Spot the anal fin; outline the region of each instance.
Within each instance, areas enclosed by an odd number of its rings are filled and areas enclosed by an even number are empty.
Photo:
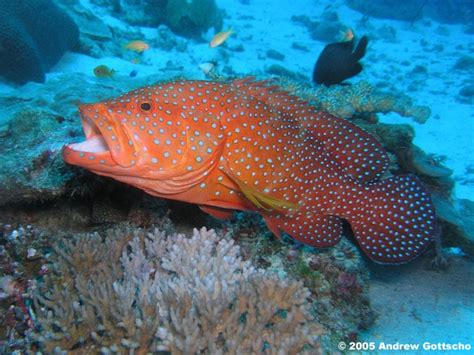
[[[296,215],[280,217],[269,216],[265,218],[268,227],[274,234],[280,230],[286,233],[296,240],[304,244],[319,248],[329,247],[338,243],[342,234],[342,220],[338,217],[334,216],[317,214],[312,212],[298,212]]]

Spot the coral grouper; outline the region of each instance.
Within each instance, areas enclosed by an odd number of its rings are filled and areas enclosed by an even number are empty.
[[[362,249],[373,260],[385,263],[404,263],[418,255],[430,243],[435,218],[430,197],[415,176],[399,176],[380,181],[388,162],[385,151],[373,137],[347,121],[317,110],[295,97],[268,83],[243,79],[228,83],[200,81],[175,81],[139,89],[112,100],[80,106],[86,141],[65,146],[63,152],[65,161],[140,188],[152,195],[194,203],[213,216],[225,218],[235,209],[257,211],[262,215],[271,231],[278,237],[283,231],[303,243],[318,247],[333,246],[341,238],[343,218],[349,222]]]

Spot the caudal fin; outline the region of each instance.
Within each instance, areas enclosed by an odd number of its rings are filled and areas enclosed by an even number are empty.
[[[376,262],[385,263],[405,263],[418,256],[431,242],[434,234],[435,220],[435,214],[431,199],[429,195],[419,180],[414,176],[407,175],[395,177],[367,186],[362,197],[358,197],[360,209],[357,213],[353,213],[348,219],[360,246],[368,256]]]

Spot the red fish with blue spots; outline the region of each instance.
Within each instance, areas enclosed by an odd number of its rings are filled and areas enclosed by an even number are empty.
[[[137,187],[152,195],[197,204],[206,212],[221,219],[230,216],[233,210],[257,211],[262,215],[271,231],[279,237],[283,231],[300,242],[317,247],[334,246],[341,239],[343,219],[348,221],[361,248],[369,258],[381,263],[404,263],[419,255],[431,241],[434,228],[435,216],[430,197],[416,177],[407,175],[380,180],[388,164],[388,158],[382,146],[369,134],[347,121],[317,110],[298,98],[268,83],[243,79],[228,83],[201,81],[173,81],[139,89],[111,100],[79,107],[86,141],[65,146],[63,155],[66,162]]]

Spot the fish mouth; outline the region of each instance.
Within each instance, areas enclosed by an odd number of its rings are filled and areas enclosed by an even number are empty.
[[[81,119],[83,131],[86,139],[81,142],[69,144],[63,147],[63,156],[65,161],[70,164],[84,166],[102,164],[109,165],[117,165],[113,159],[109,144],[100,129],[91,118],[84,114],[84,110],[81,109]]]
[[[107,143],[104,137],[99,129],[93,122],[90,118],[82,116],[81,118],[83,129],[86,139],[85,141],[77,143],[71,144],[70,147],[76,151],[80,151],[99,154],[102,153],[110,153]]]

